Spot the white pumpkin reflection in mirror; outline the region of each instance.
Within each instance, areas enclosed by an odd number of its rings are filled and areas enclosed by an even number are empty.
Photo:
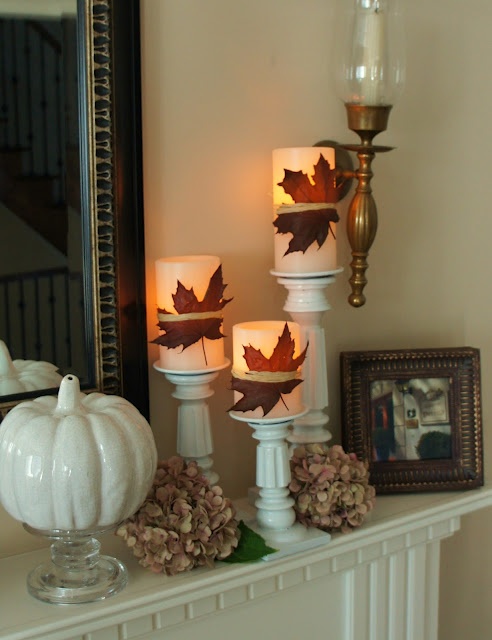
[[[44,601],[56,603],[88,602],[105,598],[118,592],[126,585],[127,573],[125,566],[117,559],[99,555],[100,543],[92,536],[113,529],[122,521],[135,513],[143,502],[152,484],[157,464],[157,453],[151,428],[146,420],[133,405],[123,398],[99,393],[81,394],[78,377],[68,374],[61,382],[58,397],[44,396],[18,404],[7,414],[0,426],[0,501],[8,513],[23,523],[28,531],[54,540],[51,548],[52,562],[37,567],[28,575],[28,589],[31,594]]]
[[[0,340],[0,396],[5,396],[34,391],[56,388],[60,386],[62,377],[58,372],[58,368],[53,364],[46,361],[25,360],[19,359],[12,360],[7,346],[4,341]]]

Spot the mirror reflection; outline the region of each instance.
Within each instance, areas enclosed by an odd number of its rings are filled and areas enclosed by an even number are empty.
[[[84,323],[84,290],[82,274],[82,218],[80,188],[78,79],[77,28],[77,0],[50,2],[21,0],[14,3],[0,1],[0,271],[0,338],[5,348],[0,348],[0,376],[8,370],[10,378],[17,375],[7,361],[35,363],[44,362],[31,382],[37,390],[57,387],[57,377],[41,375],[49,364],[58,374],[75,373],[84,385],[90,382]],[[0,396],[10,396],[14,386],[0,383]]]

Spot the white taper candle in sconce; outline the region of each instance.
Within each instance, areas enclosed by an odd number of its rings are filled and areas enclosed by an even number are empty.
[[[386,15],[379,0],[362,0],[361,9],[356,16],[354,39],[354,47],[360,48],[359,89],[362,104],[375,107],[384,101],[383,72],[386,63],[385,58],[385,25]]]
[[[176,301],[174,297],[177,293],[179,282],[188,291],[192,289],[198,301],[202,301],[209,286],[212,277],[220,265],[220,257],[207,255],[192,255],[188,256],[164,257],[155,262],[156,272],[157,304],[159,310],[163,310],[167,313],[158,313],[159,321],[171,322],[209,318],[215,313],[215,317],[222,317],[221,312],[178,312],[175,307]],[[224,353],[224,338],[210,339],[204,337],[185,348],[181,345],[171,348],[167,346],[160,345],[160,369],[172,371],[195,371],[212,370],[222,367],[225,360]]]
[[[266,418],[271,419],[284,418],[302,413],[304,409],[302,401],[300,369],[291,363],[297,360],[301,363],[304,358],[302,354],[299,326],[295,322],[275,321],[252,321],[233,325],[233,389],[241,388],[241,381],[251,385],[251,402],[249,402],[249,389],[246,387],[246,395],[236,389],[234,393],[235,406],[246,408],[251,405],[252,409],[240,410],[242,416],[247,419]],[[277,400],[268,411],[266,404],[254,406],[255,398],[263,398],[265,389],[274,385],[283,385],[286,394],[277,394]],[[294,347],[291,356],[278,357],[280,353],[288,352],[290,346]],[[256,368],[253,362],[269,360],[268,364]]]
[[[273,151],[273,184],[275,273],[298,275],[329,273],[337,269],[336,224],[338,217],[335,200],[325,199],[324,193],[329,198],[336,193],[335,186],[335,150],[331,147],[301,147],[299,148],[281,148]],[[313,220],[313,216],[325,215],[324,228],[327,232],[326,238],[319,243],[320,221]],[[310,238],[310,232],[313,228],[313,222],[317,226],[315,234]],[[294,230],[286,232],[285,226]],[[293,214],[300,214],[294,218]]]

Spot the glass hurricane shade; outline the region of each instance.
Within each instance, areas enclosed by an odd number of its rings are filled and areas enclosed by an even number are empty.
[[[298,358],[302,351],[300,347],[301,341],[299,325],[295,322],[275,321],[267,320],[263,321],[253,321],[240,323],[233,326],[233,376],[243,376],[246,380],[251,373],[245,357],[245,347],[252,347],[262,353],[265,358],[270,359],[287,324],[291,339],[294,343],[294,351],[291,358]],[[241,413],[243,417],[253,419],[260,419],[264,417],[271,419],[284,418],[302,413],[304,409],[301,389],[302,385],[298,385],[289,393],[282,397],[269,413],[265,416],[261,407]],[[282,369],[271,372],[272,380],[263,384],[274,384],[276,380],[275,375],[283,372]],[[242,397],[242,393],[234,390],[234,402],[238,402]],[[294,377],[295,372],[291,372]]]
[[[345,103],[372,106],[394,105],[403,89],[405,77],[404,42],[403,22],[399,0],[339,0],[338,16],[336,21],[338,37],[336,48],[338,57],[337,88],[340,97]]]

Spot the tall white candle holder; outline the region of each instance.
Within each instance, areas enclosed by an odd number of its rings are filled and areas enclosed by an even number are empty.
[[[277,281],[287,289],[288,295],[283,308],[300,327],[301,345],[302,350],[309,344],[302,370],[303,383],[302,387],[303,401],[308,411],[294,420],[292,430],[287,439],[294,447],[300,444],[317,443],[325,443],[331,440],[332,435],[328,428],[329,417],[325,411],[329,405],[326,357],[325,334],[322,322],[324,312],[331,308],[325,294],[326,287],[335,282],[336,275],[344,270],[339,269],[318,274],[289,274],[271,270],[272,275],[277,276]]]
[[[160,365],[160,361],[154,362],[154,368],[165,375],[166,379],[176,386],[172,396],[180,401],[177,419],[177,453],[187,461],[196,461],[209,481],[213,485],[218,484],[219,476],[213,468],[213,460],[211,456],[214,450],[209,407],[207,400],[215,393],[210,385],[218,376],[220,371],[228,367],[231,362],[226,358],[223,364],[212,369],[197,371],[180,371],[164,369]]]
[[[258,491],[255,501],[256,513],[252,518],[244,517],[248,525],[263,537],[268,545],[277,551],[264,556],[262,560],[269,560],[326,544],[330,539],[330,534],[315,528],[306,528],[295,520],[294,500],[290,495],[288,487],[291,479],[290,456],[286,439],[292,420],[299,418],[302,414],[281,418],[246,418],[241,412],[229,411],[230,416],[234,419],[248,424],[254,431],[253,436],[258,442],[256,460],[256,482]]]
[[[324,312],[331,308],[325,295],[325,289],[335,281],[335,276],[343,270],[337,267],[336,224],[339,220],[336,204],[344,194],[348,186],[343,169],[336,166],[334,143],[328,141],[309,147],[275,149],[273,154],[274,254],[275,264],[271,274],[277,277],[277,281],[287,289],[288,295],[284,308],[300,328],[301,349],[310,344],[302,367],[303,387],[303,401],[309,412],[294,421],[292,432],[288,438],[292,445],[329,442],[332,436],[328,428],[329,417],[325,412],[329,402],[328,397],[325,338],[322,320]]]
[[[187,461],[196,461],[211,484],[217,484],[219,476],[213,469],[213,444],[209,409],[207,401],[214,393],[210,385],[218,376],[219,371],[229,366],[230,362],[224,355],[224,336],[222,332],[223,309],[231,300],[223,297],[226,286],[223,282],[220,257],[211,255],[186,255],[161,258],[155,262],[156,272],[158,326],[163,333],[152,342],[160,345],[160,357],[153,367],[163,374],[175,387],[174,397],[180,401],[177,420],[177,453]]]

